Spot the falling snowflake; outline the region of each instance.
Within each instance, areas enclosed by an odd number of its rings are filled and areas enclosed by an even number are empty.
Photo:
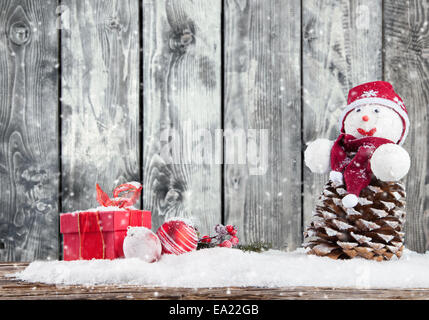
[[[372,97],[376,97],[378,93],[379,92],[374,90],[370,90],[368,91],[364,91],[361,96],[362,97],[367,97],[365,98]]]

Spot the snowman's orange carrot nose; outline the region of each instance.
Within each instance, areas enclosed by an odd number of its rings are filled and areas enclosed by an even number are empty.
[[[362,115],[362,120],[366,122],[367,121],[369,121],[369,116],[368,115],[364,115],[363,117]]]

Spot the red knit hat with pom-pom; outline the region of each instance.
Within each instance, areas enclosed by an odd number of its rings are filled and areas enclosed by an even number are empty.
[[[359,85],[353,88],[349,92],[347,102],[348,106],[344,109],[340,119],[340,129],[344,134],[344,121],[348,114],[356,108],[368,104],[379,104],[390,108],[399,114],[403,122],[403,131],[401,137],[397,143],[402,144],[407,136],[410,124],[407,110],[402,100],[394,90],[392,86],[389,82],[381,81],[373,81],[375,82],[370,82]]]

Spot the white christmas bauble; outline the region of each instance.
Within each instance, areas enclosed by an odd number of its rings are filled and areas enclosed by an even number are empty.
[[[346,134],[350,134],[357,138],[361,138],[370,136],[384,138],[396,143],[400,140],[403,132],[403,122],[398,113],[391,108],[382,105],[374,104],[369,104],[357,107],[347,115],[344,121],[344,129]]]
[[[304,153],[304,157],[305,163],[310,170],[315,173],[325,173],[329,171],[330,167],[330,154],[333,143],[334,142],[327,139],[317,139],[314,141],[309,143]]]
[[[397,181],[404,177],[408,173],[410,166],[410,158],[408,153],[405,149],[398,145],[394,144],[384,144],[377,148],[373,154],[370,161],[371,165],[371,169],[374,175],[379,179],[383,181]]]
[[[129,227],[125,238],[123,244],[123,249],[125,258],[139,258],[149,263],[153,262],[158,261],[161,257],[162,248],[161,243],[157,235],[147,228],[143,227]]]

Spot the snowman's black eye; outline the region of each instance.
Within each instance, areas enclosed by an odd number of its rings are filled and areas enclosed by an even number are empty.
[[[362,109],[358,108],[357,107],[356,112],[360,112],[361,110]]]
[[[380,112],[379,109],[375,108],[377,109],[374,109],[375,114],[376,113],[379,113]]]

